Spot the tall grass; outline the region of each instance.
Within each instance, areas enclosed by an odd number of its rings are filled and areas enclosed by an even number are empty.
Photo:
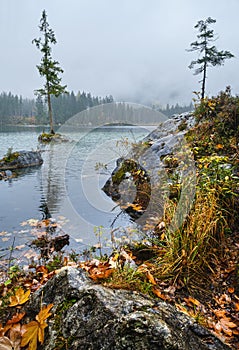
[[[185,285],[190,286],[196,285],[198,280],[202,281],[207,271],[213,271],[213,263],[220,254],[221,247],[224,237],[224,233],[227,223],[219,204],[220,198],[219,192],[212,189],[207,193],[199,189],[196,194],[194,205],[189,214],[184,224],[178,229],[174,231],[166,228],[163,238],[164,249],[159,250],[159,255],[157,259],[156,276],[162,279],[173,279],[175,282],[179,280]],[[165,208],[165,213],[164,220],[170,224],[170,218],[172,218],[176,207],[172,203],[168,202]]]

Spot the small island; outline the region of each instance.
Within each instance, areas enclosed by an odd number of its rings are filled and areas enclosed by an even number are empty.
[[[0,160],[0,171],[4,170],[8,170],[24,168],[36,166],[42,165],[43,161],[40,151],[26,151],[24,150],[12,152],[12,148],[9,148],[5,156],[1,159]]]

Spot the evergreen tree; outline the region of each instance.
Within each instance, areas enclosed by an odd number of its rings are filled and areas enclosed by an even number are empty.
[[[53,119],[51,101],[51,95],[58,96],[61,94],[66,92],[66,86],[61,86],[61,79],[59,76],[59,74],[63,73],[63,69],[59,65],[58,61],[53,60],[51,53],[51,44],[55,44],[57,43],[54,32],[49,26],[47,19],[46,11],[44,10],[41,18],[39,28],[43,36],[32,41],[41,52],[43,54],[40,65],[36,65],[39,72],[39,74],[45,78],[45,84],[43,88],[35,91],[42,96],[46,96],[48,107],[48,111],[49,119],[50,123],[51,133],[54,134],[53,123]]]
[[[207,75],[207,68],[210,66],[217,66],[223,65],[225,59],[228,59],[234,57],[234,55],[228,51],[218,51],[214,45],[210,46],[210,43],[215,41],[215,35],[213,30],[209,29],[210,25],[215,23],[217,21],[209,16],[205,21],[201,20],[196,24],[194,28],[198,29],[199,33],[197,36],[198,40],[190,44],[191,47],[192,48],[186,51],[197,51],[199,54],[199,58],[191,62],[189,66],[190,69],[193,69],[196,64],[200,66],[194,71],[194,75],[203,74],[202,80],[201,97],[203,99],[205,95],[205,87]]]

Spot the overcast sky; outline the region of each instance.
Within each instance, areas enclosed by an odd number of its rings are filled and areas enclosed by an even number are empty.
[[[239,93],[239,33],[238,26],[239,0],[98,0],[0,0],[0,41],[1,45],[0,66],[0,92],[7,91],[26,97],[33,97],[35,89],[42,87],[43,81],[39,76],[36,66],[40,61],[41,55],[31,41],[40,35],[38,27],[43,9],[47,12],[49,25],[54,31],[58,42],[53,48],[53,58],[59,62],[64,71],[62,82],[67,85],[68,90],[76,92],[83,90],[101,96],[112,94],[116,101],[141,102],[156,102],[162,105],[176,103],[189,104],[193,96],[192,91],[200,91],[199,76],[195,76],[188,66],[193,59],[197,59],[197,54],[185,51],[195,39],[197,32],[194,27],[198,20],[205,19],[210,16],[218,21],[213,27],[219,38],[216,43],[217,48],[230,51],[237,57],[226,61],[224,67],[212,68],[208,71],[207,94],[212,95],[231,84],[233,93]]]

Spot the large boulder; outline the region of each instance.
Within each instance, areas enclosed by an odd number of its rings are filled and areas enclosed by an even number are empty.
[[[191,318],[179,311],[173,306],[161,301],[157,301],[139,293],[125,290],[113,290],[92,282],[81,269],[65,267],[33,295],[27,310],[35,317],[42,305],[53,303],[52,316],[48,321],[49,326],[43,346],[44,350],[62,349],[81,350],[119,350],[124,349],[133,350],[155,350],[229,350],[230,348]]]
[[[0,170],[27,168],[28,167],[38,166],[42,164],[43,162],[42,156],[40,151],[27,151],[24,150],[20,151],[14,152],[7,156],[3,157],[0,161]]]
[[[125,159],[121,158],[117,160],[116,167],[102,189],[105,193],[120,205],[121,209],[129,214],[133,220],[137,219],[137,223],[143,226],[156,212],[159,217],[163,214],[164,202],[167,195],[169,198],[178,197],[179,193],[179,188],[182,189],[181,195],[185,193],[184,189],[186,189],[188,197],[193,197],[196,182],[194,158],[186,140],[185,135],[188,130],[195,125],[195,119],[192,113],[185,113],[180,115],[176,115],[162,123],[138,144],[134,146]],[[134,183],[135,187],[131,192],[130,181]],[[139,210],[133,208],[141,208]]]

